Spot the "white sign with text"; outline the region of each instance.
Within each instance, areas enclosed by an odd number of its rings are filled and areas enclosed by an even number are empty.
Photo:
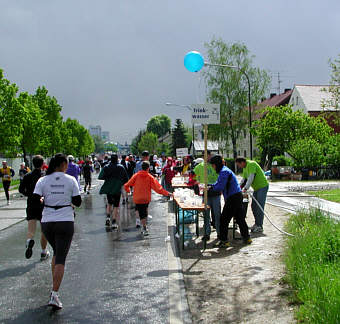
[[[193,124],[220,124],[220,105],[218,104],[213,104],[207,103],[205,104],[194,104],[190,105],[192,109],[191,114],[192,125]]]
[[[176,156],[179,157],[183,157],[188,155],[188,148],[177,148],[176,151]]]

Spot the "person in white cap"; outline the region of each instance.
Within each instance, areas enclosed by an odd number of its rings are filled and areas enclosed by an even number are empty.
[[[67,158],[69,163],[68,162],[68,167],[66,173],[67,174],[74,177],[76,180],[79,186],[79,190],[80,189],[79,176],[81,172],[79,166],[73,162],[75,161],[74,157],[71,155],[70,154]]]

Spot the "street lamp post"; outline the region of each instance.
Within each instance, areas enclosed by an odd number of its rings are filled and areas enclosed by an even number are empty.
[[[205,62],[203,57],[200,53],[195,51],[190,51],[192,52],[187,53],[184,60],[184,64],[187,69],[192,72],[196,72],[200,71],[203,67],[204,65],[208,66],[221,67],[236,69],[243,74],[246,78],[248,85],[248,98],[249,120],[249,129],[250,149],[250,156],[251,160],[253,157],[253,153],[252,136],[251,131],[252,123],[251,100],[251,91],[250,80],[248,74],[238,66],[222,64],[215,64],[207,62]]]
[[[191,111],[192,111],[192,107],[188,105],[182,105],[171,103],[167,102],[169,103],[165,103],[166,106],[170,106],[181,107],[189,109]],[[192,138],[193,152],[194,157],[195,155],[194,138],[195,134],[194,133],[194,124],[192,124]]]

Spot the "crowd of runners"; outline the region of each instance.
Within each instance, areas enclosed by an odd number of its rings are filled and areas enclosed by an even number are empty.
[[[37,223],[41,223],[41,236],[40,240],[41,250],[40,258],[42,262],[50,257],[50,253],[47,248],[48,242],[53,249],[52,266],[52,289],[48,305],[56,309],[63,308],[58,293],[63,278],[66,258],[71,244],[74,231],[75,207],[80,207],[82,202],[81,193],[90,194],[93,174],[97,175],[99,180],[103,180],[99,193],[105,195],[106,207],[106,217],[105,226],[111,230],[116,230],[120,227],[119,204],[132,204],[136,219],[136,228],[140,229],[143,237],[149,236],[148,223],[148,211],[152,190],[170,199],[173,194],[172,181],[177,173],[188,177],[188,185],[196,194],[200,193],[199,184],[204,183],[204,162],[202,158],[185,157],[180,159],[163,155],[159,157],[144,150],[140,157],[113,154],[102,158],[91,157],[76,160],[72,155],[57,154],[46,164],[43,157],[39,155],[32,157],[33,172],[22,162],[19,171],[20,181],[19,192],[27,198],[26,214],[28,225],[25,256],[28,260],[33,255],[34,239]],[[240,157],[235,162],[242,171],[243,180],[239,183],[234,172],[226,166],[222,157],[208,152],[208,203],[211,213],[204,216],[204,240],[209,242],[212,228],[216,229],[218,239],[216,246],[220,248],[229,247],[228,231],[230,219],[235,218],[245,244],[251,244],[251,239],[243,208],[243,199],[250,187],[254,190],[254,196],[259,204],[253,201],[252,206],[255,222],[250,231],[258,233],[263,231],[263,211],[269,184],[261,168],[256,162]],[[9,188],[15,172],[4,160],[0,169],[0,175],[8,204],[10,203]],[[81,188],[80,179],[83,175],[85,188]],[[221,198],[222,194],[224,198],[224,205],[221,209]]]

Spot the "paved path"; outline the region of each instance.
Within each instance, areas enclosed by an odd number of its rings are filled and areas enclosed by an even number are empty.
[[[330,214],[334,218],[340,220],[340,204],[338,203],[329,201],[305,194],[303,191],[303,187],[323,188],[326,184],[325,182],[314,182],[274,182],[270,183],[270,188],[268,194],[267,202],[279,207],[295,212],[301,209],[307,209],[311,207],[315,207],[319,208],[325,212]],[[340,182],[336,181],[331,184],[340,188]]]
[[[170,319],[169,302],[169,264],[168,253],[171,249],[166,239],[168,235],[168,204],[158,195],[154,196],[149,212],[153,216],[150,226],[150,236],[144,240],[135,227],[134,211],[126,206],[121,206],[122,230],[118,232],[107,232],[104,227],[105,213],[103,197],[94,192],[84,196],[83,205],[77,212],[74,238],[66,265],[66,271],[60,292],[61,299],[64,304],[64,309],[57,313],[51,313],[46,306],[51,285],[49,262],[39,262],[39,244],[35,245],[33,257],[27,261],[24,256],[25,248],[26,222],[20,223],[0,232],[0,253],[1,257],[0,270],[0,303],[1,307],[0,323],[10,324],[19,323],[154,323],[168,323]],[[172,268],[171,274],[179,271]]]

